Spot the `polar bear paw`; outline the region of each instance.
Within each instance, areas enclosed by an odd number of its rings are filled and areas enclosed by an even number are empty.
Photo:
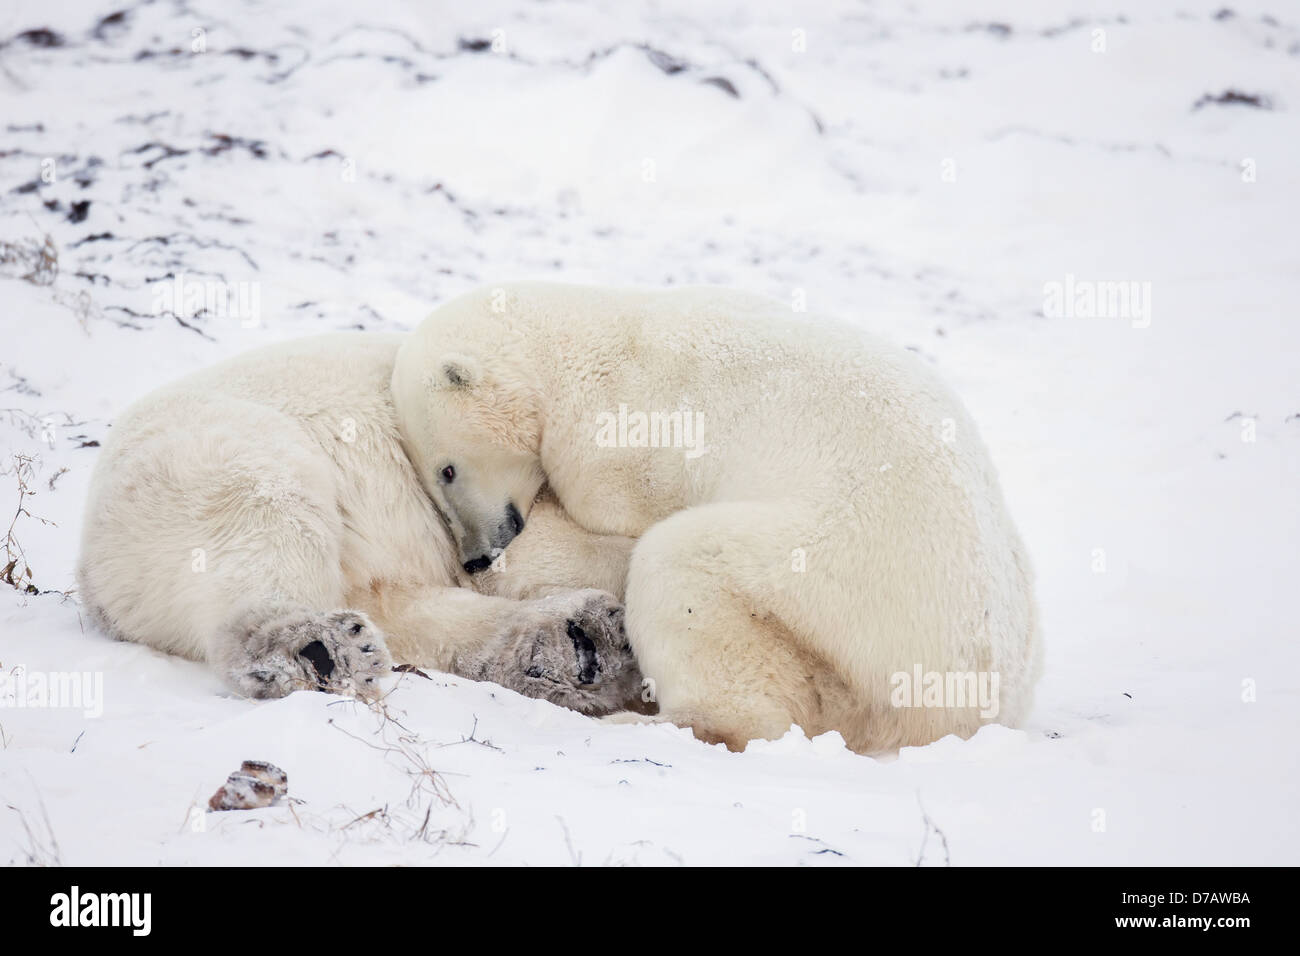
[[[252,698],[279,698],[297,690],[313,690],[365,699],[377,697],[380,677],[390,672],[392,664],[384,636],[363,613],[347,609],[321,613],[303,610],[270,615],[251,625],[245,624],[234,628],[217,663],[229,683],[240,692]]]
[[[455,662],[455,672],[473,679],[495,682],[530,697],[538,698],[594,716],[619,710],[640,690],[641,676],[625,633],[623,606],[609,593],[597,590],[581,590],[523,603],[522,612],[495,638]]]

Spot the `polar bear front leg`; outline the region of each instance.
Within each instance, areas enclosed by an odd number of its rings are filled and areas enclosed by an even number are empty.
[[[240,615],[214,640],[209,657],[220,674],[233,688],[252,698],[280,698],[296,690],[315,690],[367,699],[375,697],[378,691],[378,678],[390,672],[392,664],[384,636],[363,612],[348,609],[320,612],[299,608],[263,608]]]
[[[535,600],[522,601],[486,595],[464,587],[424,587],[388,584],[352,591],[347,602],[365,610],[384,630],[392,656],[401,663],[444,671],[475,680],[495,682],[523,694],[594,715],[619,709],[638,695],[641,677],[625,636],[623,606],[612,594],[597,590],[569,590]]]
[[[456,654],[451,670],[471,679],[493,681],[527,696],[546,700],[594,717],[620,710],[637,697],[643,680],[626,637],[623,606],[608,592],[588,589],[557,594],[534,601],[517,602],[496,635],[482,644]]]
[[[523,530],[493,562],[489,567],[473,576],[472,586],[481,593],[523,600],[532,599],[579,589],[593,588],[609,592],[622,600],[625,591],[628,567],[636,540],[629,537],[596,534],[577,525],[548,490],[544,490],[530,511]]]

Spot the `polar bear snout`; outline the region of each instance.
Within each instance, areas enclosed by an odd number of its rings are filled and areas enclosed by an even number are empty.
[[[507,504],[506,516],[498,530],[498,535],[506,535],[506,544],[523,530],[524,521],[517,507],[512,502]],[[502,543],[501,547],[506,546]]]
[[[514,502],[508,502],[504,514],[490,538],[487,553],[477,555],[465,561],[463,567],[469,574],[474,574],[489,567],[493,560],[524,528],[525,522]]]

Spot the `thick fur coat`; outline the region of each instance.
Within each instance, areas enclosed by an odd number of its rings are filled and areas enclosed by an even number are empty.
[[[1016,726],[1028,711],[1039,668],[1040,644],[1029,560],[1005,505],[988,452],[958,398],[914,356],[852,326],[792,312],[784,303],[713,288],[650,291],[523,283],[479,290],[443,305],[400,347],[392,381],[399,426],[423,483],[449,516],[464,565],[479,568],[498,558],[539,487],[546,482],[569,517],[593,535],[636,539],[625,588],[628,636],[665,719],[690,727],[701,737],[741,748],[749,739],[778,737],[797,723],[809,734],[838,729],[852,748],[869,753],[973,732],[990,719]]]

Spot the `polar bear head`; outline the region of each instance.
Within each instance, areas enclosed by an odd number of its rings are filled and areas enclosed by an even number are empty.
[[[448,518],[460,548],[462,564],[470,574],[486,568],[521,530],[545,478],[539,461],[540,423],[536,393],[508,362],[486,360],[466,348],[464,337],[441,333],[436,323],[426,323],[399,348],[392,381],[392,393],[404,446],[427,492]]]

